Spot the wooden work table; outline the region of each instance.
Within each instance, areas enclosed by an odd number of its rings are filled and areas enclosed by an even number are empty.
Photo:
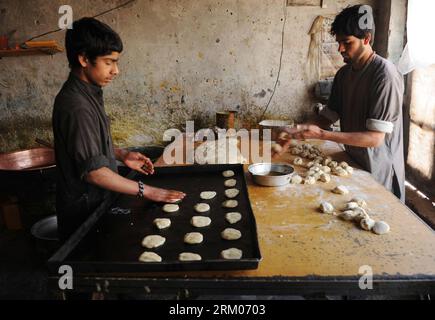
[[[318,183],[314,185],[288,185],[281,187],[263,187],[254,184],[250,176],[246,173],[249,196],[257,224],[260,249],[263,258],[257,270],[148,273],[123,278],[115,277],[87,278],[79,279],[83,285],[93,286],[96,281],[110,281],[111,288],[120,287],[136,288],[143,291],[144,286],[152,292],[195,292],[203,294],[269,294],[273,295],[323,293],[346,295],[388,294],[395,295],[424,294],[435,293],[435,232],[368,173],[360,169],[351,161],[340,146],[331,142],[309,141],[321,148],[325,154],[339,161],[346,161],[355,168],[354,175],[342,178],[333,175],[330,183]],[[391,227],[390,233],[381,236],[365,231],[351,222],[342,221],[337,216],[321,214],[317,209],[321,201],[329,201],[339,210],[355,196],[365,199],[368,205],[368,212],[373,219],[386,221]],[[373,272],[373,290],[360,290],[358,284],[364,266],[369,266]],[[331,192],[336,185],[345,185],[350,191],[349,195],[338,195]],[[287,153],[275,162],[292,163],[294,156]],[[302,173],[307,169],[295,166],[297,172]],[[165,165],[162,158],[155,165]]]

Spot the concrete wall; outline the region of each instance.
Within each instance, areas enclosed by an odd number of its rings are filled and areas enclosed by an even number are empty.
[[[122,73],[113,84],[105,89],[106,108],[112,119],[112,132],[116,144],[123,146],[151,144],[161,142],[163,131],[171,127],[181,128],[186,120],[196,119],[196,128],[213,125],[215,112],[228,108],[240,110],[240,124],[248,127],[256,124],[269,99],[277,76],[280,52],[284,0],[138,0],[132,4],[100,18],[120,33],[125,46],[120,65]],[[51,138],[51,115],[53,100],[69,72],[65,54],[43,56],[4,58],[0,60],[0,153],[35,146],[34,137]],[[287,20],[281,78],[273,101],[270,106],[268,118],[289,118],[301,120],[307,116],[314,101],[311,97],[312,84],[306,79],[305,66],[310,38],[307,34],[316,15],[335,14],[346,6],[360,1],[327,1],[328,8],[312,7],[287,7]],[[17,28],[11,42],[21,42],[32,36],[57,28],[59,6],[66,2],[58,0],[13,1],[0,0],[0,35]],[[94,15],[125,2],[120,0],[72,0],[67,2],[74,8],[74,19]],[[58,40],[63,46],[64,31],[41,38]],[[376,9],[379,1],[365,1]],[[376,13],[382,19],[383,11]],[[379,39],[384,38],[378,30]]]

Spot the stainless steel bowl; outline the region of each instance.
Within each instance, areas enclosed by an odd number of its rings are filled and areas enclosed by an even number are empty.
[[[264,186],[272,187],[283,186],[289,183],[291,178],[294,173],[294,168],[287,164],[261,163],[253,164],[248,167],[248,170],[251,174],[255,183]]]

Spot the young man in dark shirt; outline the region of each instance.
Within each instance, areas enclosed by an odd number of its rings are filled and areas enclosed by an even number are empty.
[[[67,31],[65,41],[66,50],[71,72],[55,100],[52,121],[53,126],[58,174],[56,207],[58,219],[58,230],[61,240],[66,240],[109,195],[111,191],[141,197],[160,202],[175,202],[184,198],[185,194],[181,192],[156,188],[124,178],[117,173],[116,160],[122,161],[128,167],[146,175],[155,173],[152,162],[142,154],[114,148],[111,137],[109,119],[105,112],[102,87],[108,85],[119,73],[118,62],[123,46],[120,36],[108,26],[93,18],[84,18],[74,22],[73,29]]]

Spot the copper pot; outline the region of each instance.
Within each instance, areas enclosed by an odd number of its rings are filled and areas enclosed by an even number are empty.
[[[54,150],[49,148],[35,148],[32,149],[8,153],[4,153],[0,154],[0,170],[9,171],[25,171],[38,170],[50,168],[55,167],[56,163]]]

